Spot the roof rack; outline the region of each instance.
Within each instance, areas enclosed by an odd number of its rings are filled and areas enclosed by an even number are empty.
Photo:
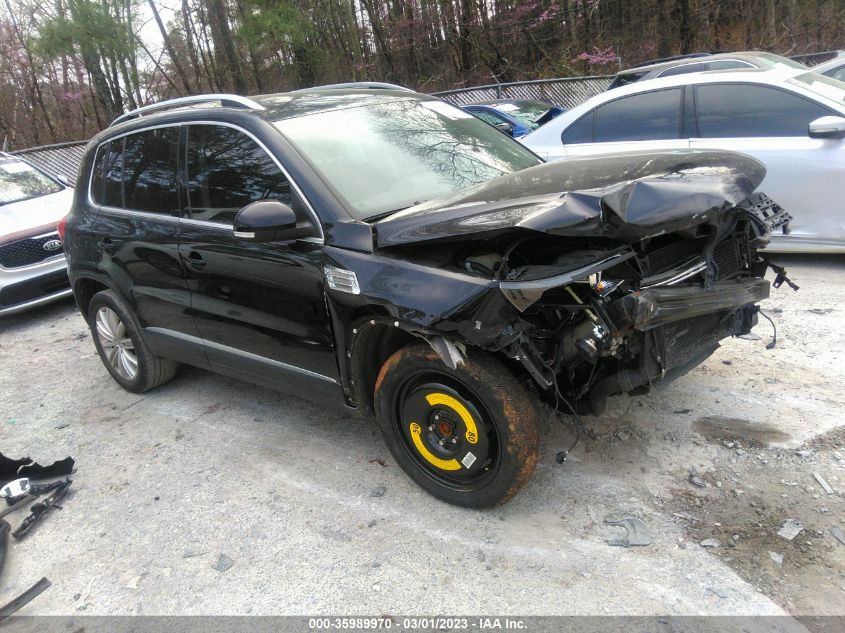
[[[323,85],[301,90],[301,91],[320,90],[345,89],[385,89],[400,90],[410,92],[414,92],[412,89],[396,84],[381,82],[345,82],[341,83]]]
[[[266,110],[263,106],[253,100],[243,96],[228,94],[205,94],[176,98],[153,104],[143,106],[120,115],[112,122],[111,126],[128,120],[135,117],[139,117],[152,112],[169,108],[214,101],[219,101],[222,107],[240,108],[254,110]]]
[[[649,60],[631,67],[634,68],[639,68],[656,64],[680,60],[697,58],[710,56],[715,53],[702,52],[697,53],[693,53],[666,57]]]

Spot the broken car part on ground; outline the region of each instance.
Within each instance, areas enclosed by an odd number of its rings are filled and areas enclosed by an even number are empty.
[[[637,152],[545,164],[519,144],[461,110],[427,96],[399,90],[364,91],[327,89],[253,98],[189,97],[197,108],[172,110],[185,99],[130,113],[90,142],[83,164],[92,192],[79,190],[64,227],[73,290],[105,368],[123,388],[140,393],[170,380],[180,362],[374,413],[388,447],[407,475],[435,496],[463,506],[482,507],[506,501],[530,478],[538,458],[542,404],[572,415],[601,413],[609,396],[621,393],[638,394],[679,377],[711,355],[725,337],[747,334],[757,321],[758,302],[769,296],[768,261],[757,252],[790,217],[757,189],[766,172],[763,164],[742,154],[717,151]],[[205,169],[205,145],[224,137],[228,159],[218,167],[237,180],[260,169],[268,184],[247,190],[237,203],[212,204],[213,190],[201,180],[183,186],[176,177],[178,166],[159,152],[161,135],[169,136],[178,156],[187,154],[188,172]],[[139,180],[158,191],[162,185],[134,167],[137,151],[172,171],[172,187],[141,214],[133,206],[148,204],[133,193]],[[197,204],[178,219],[167,204],[183,190]]]

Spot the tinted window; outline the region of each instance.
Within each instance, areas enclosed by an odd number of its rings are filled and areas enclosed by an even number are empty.
[[[704,85],[696,87],[699,136],[706,138],[749,137],[775,137],[780,136],[807,137],[809,123],[816,118],[830,114],[828,110],[806,99],[767,86],[732,84],[728,85]]]
[[[119,139],[105,145],[107,153],[103,166],[104,184],[102,204],[118,208],[123,206],[122,181],[122,157],[123,139]]]
[[[631,141],[648,140],[675,139],[679,138],[681,109],[681,88],[644,93],[622,98],[599,107],[595,111],[595,142]]]
[[[591,112],[582,117],[564,131],[562,138],[563,144],[568,144],[589,143],[593,142],[593,112]]]
[[[845,81],[845,67],[843,67],[838,69],[829,75],[833,78],[841,81]]]
[[[690,73],[707,71],[711,69],[709,63],[700,62],[700,63],[688,64],[674,67],[660,73],[659,77],[664,77]]]
[[[141,132],[124,137],[123,162],[123,207],[127,209],[173,215],[179,215],[179,206],[176,188],[176,159],[178,143],[178,128],[171,127]]]
[[[91,183],[91,194],[93,201],[99,204],[103,204],[104,170],[106,160],[108,156],[110,143],[107,142],[99,146],[97,150],[92,170]]]
[[[273,159],[251,138],[232,128],[210,125],[195,125],[188,128],[188,148],[187,157],[190,216],[194,219],[231,224],[238,211],[252,202],[265,199],[274,199],[293,207],[289,183]]]
[[[58,192],[62,190],[61,186],[28,163],[15,158],[0,158],[0,205],[33,198]]]

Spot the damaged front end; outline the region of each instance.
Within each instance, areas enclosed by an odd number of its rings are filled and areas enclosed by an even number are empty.
[[[448,199],[419,205],[375,224],[376,252],[383,256],[382,267],[358,269],[361,297],[383,306],[395,326],[429,341],[450,367],[460,363],[460,351],[469,345],[505,355],[514,369],[528,375],[548,404],[598,415],[604,410],[608,396],[620,393],[643,394],[653,385],[680,377],[713,353],[723,338],[748,333],[757,322],[758,302],[769,297],[770,283],[764,278],[769,262],[757,252],[768,243],[770,232],[791,219],[773,201],[755,190],[766,174],[763,165],[747,156],[729,152],[686,151],[605,156],[547,164],[505,176]]]

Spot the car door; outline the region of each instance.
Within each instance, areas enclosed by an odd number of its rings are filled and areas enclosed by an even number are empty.
[[[92,233],[99,249],[99,268],[104,277],[112,281],[133,309],[152,347],[168,344],[163,338],[183,340],[187,337],[199,337],[196,323],[190,310],[190,295],[178,251],[179,194],[176,181],[178,165],[178,126],[172,126],[139,131],[112,139],[100,145],[96,155],[90,190],[91,203],[96,212]],[[199,346],[188,346],[168,356],[205,366],[205,355]]]
[[[687,148],[689,144],[683,132],[683,88],[675,87],[626,96],[600,105],[577,120],[564,130],[561,137],[566,156],[587,156],[604,153],[626,151]]]
[[[749,154],[766,164],[767,174],[759,189],[771,197],[793,216],[788,228],[790,239],[845,239],[845,141],[838,139],[818,139],[808,137],[809,122],[821,117],[840,114],[804,96],[779,88],[755,84],[720,83],[695,86],[695,104],[697,116],[697,138],[691,139],[691,147],[727,149]]]
[[[239,129],[221,124],[195,124],[184,126],[186,204],[178,249],[188,273],[192,307],[212,370],[295,392],[317,386],[336,388],[338,373],[329,318],[323,290],[321,229],[297,190],[270,153],[251,136]],[[233,220],[239,209],[255,201],[274,199],[286,204],[313,227],[313,237],[264,244],[233,233]]]

